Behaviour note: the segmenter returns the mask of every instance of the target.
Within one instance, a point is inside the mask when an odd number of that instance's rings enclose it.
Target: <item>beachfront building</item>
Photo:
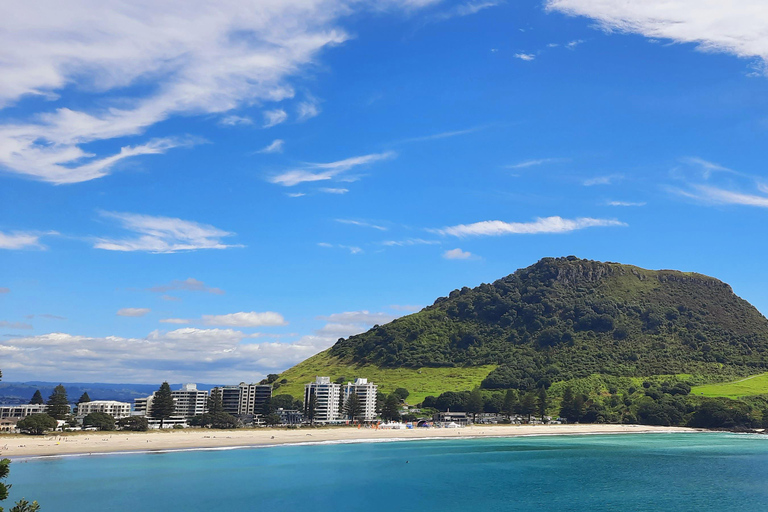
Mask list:
[[[116,401],[100,400],[78,403],[77,413],[79,417],[84,417],[93,412],[99,412],[108,414],[116,419],[120,419],[130,416],[131,412],[131,407],[130,403]]]
[[[210,393],[212,397],[218,394],[221,400],[224,412],[234,415],[239,415],[240,393],[240,386],[232,385],[224,386],[212,388]]]
[[[241,416],[260,414],[264,405],[272,396],[272,385],[252,384],[247,384],[243,382],[236,386],[225,386],[213,388],[210,395],[218,394],[221,398],[224,411],[230,414]]]
[[[358,378],[353,382],[348,382],[343,388],[343,404],[347,401],[352,394],[356,395],[362,407],[360,416],[356,418],[347,418],[351,420],[373,421],[376,416],[376,407],[377,385],[370,383],[364,378]]]
[[[0,419],[21,419],[33,414],[46,413],[46,404],[20,404],[18,405],[4,405],[0,406]]]
[[[207,412],[208,391],[198,390],[196,384],[190,383],[188,384],[183,384],[180,390],[172,390],[172,394],[175,404],[175,415],[181,416],[185,418],[190,418],[194,416],[203,414]]]
[[[326,423],[340,420],[340,413],[341,385],[331,382],[330,377],[322,377],[318,376],[315,381],[305,385],[304,402],[305,406],[310,403],[313,396],[315,405],[314,416],[314,422]]]
[[[207,412],[207,407],[208,391],[198,390],[196,384],[184,384],[180,389],[171,391],[175,406],[174,413],[169,419],[163,420],[163,425],[169,427],[177,424],[184,425],[189,418]],[[134,401],[134,414],[145,416],[149,419],[150,427],[157,427],[161,421],[152,419],[152,402],[155,396],[156,392],[151,395],[145,398],[136,398]]]
[[[239,388],[240,388],[238,414],[245,415],[256,414],[260,414],[264,405],[272,396],[272,384],[252,384],[240,383]]]

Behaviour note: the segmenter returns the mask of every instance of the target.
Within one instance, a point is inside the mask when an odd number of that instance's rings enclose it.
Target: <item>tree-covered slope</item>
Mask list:
[[[705,275],[667,270],[653,271],[616,263],[606,263],[569,257],[543,259],[535,264],[489,284],[455,290],[422,311],[337,342],[326,354],[349,365],[372,365],[385,368],[460,367],[499,365],[483,382],[484,388],[531,388],[595,374],[630,376],[688,373],[719,379],[763,372],[768,368],[768,321],[754,307],[734,294],[729,285]]]

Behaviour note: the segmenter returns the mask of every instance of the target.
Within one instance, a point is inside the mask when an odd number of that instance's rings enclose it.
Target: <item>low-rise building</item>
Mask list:
[[[117,419],[128,417],[131,413],[131,405],[125,402],[101,400],[97,400],[95,401],[78,403],[77,412],[79,417],[84,417],[93,412],[99,412],[108,414]]]
[[[0,419],[21,419],[33,414],[46,413],[46,404],[20,404],[18,405],[4,405],[0,406]]]

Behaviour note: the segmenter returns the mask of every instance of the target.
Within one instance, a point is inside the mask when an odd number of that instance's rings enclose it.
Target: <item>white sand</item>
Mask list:
[[[205,449],[319,442],[358,442],[399,439],[453,438],[470,437],[511,437],[525,435],[621,434],[630,433],[693,432],[698,430],[680,427],[659,427],[640,425],[478,425],[454,429],[425,428],[408,430],[378,430],[367,428],[346,427],[324,428],[211,430],[205,429],[171,430],[142,432],[86,432],[46,437],[14,435],[0,435],[0,457],[48,456],[143,451]]]

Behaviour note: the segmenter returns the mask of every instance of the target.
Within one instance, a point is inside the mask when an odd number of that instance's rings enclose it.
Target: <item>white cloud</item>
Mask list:
[[[17,329],[29,330],[33,328],[32,325],[26,323],[20,322],[16,322],[0,321],[0,328]]]
[[[264,121],[263,128],[269,128],[275,126],[282,123],[286,121],[288,116],[284,110],[280,109],[274,109],[276,110],[264,111]]]
[[[689,157],[682,159],[683,162],[699,166],[702,170],[702,175],[704,179],[709,179],[715,172],[722,172],[734,174],[741,174],[734,171],[734,170],[716,163],[697,157]]]
[[[336,219],[336,222],[363,227],[367,227],[381,231],[387,231],[389,228],[382,226],[378,225],[367,222],[348,219]]]
[[[326,316],[318,316],[317,319],[337,324],[366,324],[364,325],[384,324],[390,322],[398,316],[382,312],[376,312],[372,313],[367,310],[337,313]]]
[[[162,323],[173,324],[184,325],[189,324],[192,322],[188,319],[174,318],[167,318],[163,319],[160,319],[159,322]]]
[[[532,222],[516,222],[512,223],[500,221],[486,221],[469,224],[462,224],[433,231],[443,235],[449,235],[458,237],[475,236],[495,236],[511,234],[521,234],[564,233],[591,227],[601,227],[626,226],[626,224],[614,219],[583,218],[567,219],[557,216],[542,218],[537,218]]]
[[[446,259],[468,259],[473,256],[471,252],[464,251],[459,248],[454,249],[445,251],[442,256]]]
[[[450,19],[456,17],[461,17],[475,14],[485,9],[499,5],[503,2],[495,0],[488,0],[482,1],[467,2],[456,6],[435,16],[435,19],[440,21]]]
[[[297,107],[297,114],[299,122],[305,121],[311,118],[315,117],[321,113],[320,109],[316,101],[308,101],[300,102]]]
[[[629,207],[639,207],[644,206],[648,203],[644,202],[640,202],[618,201],[609,201],[606,203],[608,206]]]
[[[222,249],[240,246],[223,244],[222,238],[235,235],[209,225],[168,217],[152,216],[132,213],[102,212],[102,216],[117,220],[124,229],[135,232],[138,236],[119,239],[109,238],[98,238],[93,247],[100,249],[115,251],[140,251],[154,253],[170,253],[203,249]]]
[[[477,132],[483,130],[485,126],[480,126],[467,129],[436,133],[431,135],[410,138],[399,141],[403,143],[419,142],[426,141],[437,140],[459,136]]]
[[[352,3],[340,0],[223,0],[213,3],[201,0],[170,0],[159,3],[154,1],[74,0],[64,3],[53,0],[39,0],[33,6],[27,2],[12,2],[4,5],[0,29],[0,48],[4,48],[0,66],[0,108],[32,96],[54,100],[63,89],[76,91],[79,108],[33,100],[17,120],[0,124],[0,167],[7,171],[54,183],[76,183],[109,175],[119,161],[140,155],[159,154],[183,144],[174,139],[119,141],[114,139],[129,137],[139,138],[152,126],[175,116],[225,114],[245,105],[263,105],[268,112],[267,126],[282,120],[283,111],[268,104],[294,97],[291,79],[316,62],[321,50],[348,40],[346,33],[336,23],[356,10],[375,9],[400,9],[409,11],[431,4],[433,0],[362,2]],[[306,117],[313,110],[301,105]],[[106,140],[96,147],[88,144]]]
[[[262,149],[256,153],[282,153],[285,141],[281,139],[275,139],[274,141]]]
[[[567,48],[572,50],[576,48],[576,47],[584,42],[584,41],[580,39],[578,40],[574,40],[569,42],[564,46]]]
[[[240,327],[280,326],[287,324],[282,315],[278,313],[268,311],[266,312],[241,312],[222,315],[203,315],[202,320],[205,325]]]
[[[0,249],[14,250],[27,249],[45,249],[45,246],[40,243],[41,233],[37,232],[20,232],[18,231],[7,233],[0,231]],[[54,232],[48,232],[47,234],[57,234]]]
[[[390,309],[397,311],[412,313],[420,311],[424,307],[420,305],[389,305]]]
[[[518,163],[505,166],[506,168],[511,169],[521,169],[530,167],[537,166],[549,163],[553,163],[565,161],[565,159],[559,158],[544,158],[542,159],[536,159],[523,161]]]
[[[268,182],[288,187],[297,185],[301,183],[330,180],[347,171],[357,167],[392,158],[395,156],[395,152],[384,152],[348,158],[347,159],[326,163],[307,163],[300,169],[290,170],[269,178]]]
[[[340,244],[332,244],[324,242],[317,243],[318,247],[328,248],[338,248],[348,250],[352,254],[360,254],[364,252],[363,249],[357,246],[344,245]]]
[[[152,310],[148,308],[123,308],[119,310],[115,313],[119,316],[130,317],[142,317],[149,313]]]
[[[521,53],[517,53],[513,56],[516,58],[525,61],[532,61],[535,59],[535,55],[533,54]]]
[[[547,8],[573,15],[585,16],[597,20],[605,30],[638,33],[650,38],[671,40],[680,43],[694,43],[701,51],[719,51],[746,58],[758,57],[764,61],[768,60],[768,33],[765,29],[768,19],[768,12],[763,0],[743,0],[732,2],[723,2],[719,0],[645,0],[641,2],[629,2],[622,0],[547,0]]]
[[[411,238],[403,240],[389,240],[381,242],[381,245],[388,246],[402,246],[425,245],[439,245],[441,242],[437,240],[427,240],[419,238]]]
[[[286,194],[288,197],[295,198],[306,196],[306,194],[304,193],[288,193]]]
[[[229,115],[222,118],[219,122],[219,124],[226,126],[249,125],[253,124],[253,120],[249,117],[233,115]]]
[[[613,174],[611,175],[599,176],[583,180],[582,183],[584,186],[607,185],[611,184],[617,180],[623,179],[623,175],[617,174]]]
[[[244,380],[257,381],[268,373],[282,370],[321,351],[337,340],[326,336],[308,336],[293,342],[254,342],[252,336],[234,329],[202,329],[187,327],[168,332],[154,331],[144,338],[92,337],[58,333],[0,340],[0,356],[5,376],[21,380],[48,378],[58,380],[104,382],[159,382],[163,380],[232,383]]]
[[[150,291],[156,293],[165,293],[171,291],[183,291],[202,292],[220,295],[225,293],[223,289],[212,287],[208,287],[204,282],[190,277],[184,280],[173,280],[168,284],[155,286],[148,289]],[[170,298],[173,300],[176,298]],[[168,300],[164,297],[165,300]]]
[[[711,186],[701,185],[691,185],[692,191],[672,190],[679,194],[694,199],[713,204],[734,205],[751,206],[764,208],[768,208],[768,196],[764,196],[752,194],[748,194]]]
[[[324,187],[326,188],[322,188],[318,189],[319,192],[331,194],[341,195],[345,194],[349,192],[349,189],[343,188],[334,188]]]

